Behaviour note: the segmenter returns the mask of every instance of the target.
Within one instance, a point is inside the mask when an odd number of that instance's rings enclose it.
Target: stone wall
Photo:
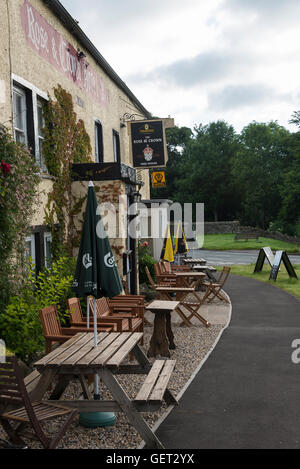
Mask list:
[[[273,232],[249,226],[241,226],[239,221],[224,221],[220,222],[205,222],[204,227],[204,234],[221,234],[236,233],[251,232],[256,233],[260,236],[292,243],[296,244],[300,244],[300,238],[292,236],[278,232]]]

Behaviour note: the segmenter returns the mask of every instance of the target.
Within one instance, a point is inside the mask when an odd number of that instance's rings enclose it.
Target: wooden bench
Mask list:
[[[163,399],[169,405],[178,405],[178,401],[167,388],[168,384],[176,363],[176,360],[155,360],[145,380],[134,401],[135,405],[144,409],[145,407],[158,408],[161,406]]]
[[[248,241],[249,239],[253,239],[257,240],[259,239],[259,235],[256,233],[248,233],[244,232],[246,233],[236,233],[235,237],[234,238],[235,242],[237,240],[244,240]]]

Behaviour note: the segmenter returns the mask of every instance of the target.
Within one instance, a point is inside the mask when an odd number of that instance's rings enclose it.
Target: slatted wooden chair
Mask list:
[[[154,268],[157,281],[157,285],[158,284],[162,286],[175,286],[177,281],[176,279],[176,275],[173,273],[167,273],[162,266],[161,263],[156,263],[155,265],[154,263]]]
[[[224,266],[221,272],[217,281],[218,282],[204,282],[204,286],[205,285],[207,289],[205,295],[205,299],[208,303],[212,302],[214,298],[218,298],[223,301],[224,301],[229,304],[229,301],[227,297],[222,293],[223,287],[230,273],[230,267]]]
[[[57,445],[78,413],[77,410],[71,409],[67,407],[54,404],[50,402],[31,402],[23,379],[22,372],[18,364],[16,357],[7,357],[6,363],[1,363],[0,370],[0,403],[17,409],[7,411],[3,411],[0,415],[0,421],[3,427],[11,441],[16,444],[24,447],[26,444],[23,438],[38,439],[45,449],[54,449]],[[58,432],[51,438],[46,435],[42,427],[41,422],[63,416],[67,417],[66,421],[59,428]],[[28,432],[28,425],[32,427],[33,432]],[[15,425],[10,424],[11,421],[15,422]]]
[[[133,332],[135,331],[143,333],[143,317],[140,317],[139,312],[140,312],[139,308],[132,305],[126,304],[122,305],[118,304],[109,304],[108,300],[104,297],[96,300],[96,313],[98,318],[105,318],[105,320],[110,321],[118,318],[121,319],[122,329],[123,332]],[[94,312],[94,302],[93,298],[90,298],[89,301],[91,311]]]
[[[78,298],[75,297],[67,299],[67,306],[70,313],[70,322],[72,327],[76,327],[87,328],[87,318],[83,315],[79,297]],[[109,318],[105,317],[101,317],[97,316],[97,326],[99,327],[99,331],[104,327],[111,326],[113,330],[118,332],[122,332],[124,324],[123,322],[123,318],[119,318],[111,317]],[[93,318],[92,317],[90,322],[91,326],[93,322]]]
[[[62,328],[59,321],[56,305],[52,305],[41,309],[39,313],[42,324],[44,339],[45,337],[45,350],[46,354],[50,352],[54,343],[63,343],[70,339],[70,337],[82,331],[85,332],[93,332],[92,328],[89,329],[77,327],[72,327]],[[98,331],[110,332],[114,329],[113,325],[110,323],[106,325],[102,324]]]
[[[160,263],[162,272],[163,271],[165,271],[165,273],[167,273],[171,274],[172,273],[185,271],[189,272],[190,270],[189,266],[187,265],[175,265],[165,261],[161,261]]]
[[[146,304],[144,295],[138,295],[127,294],[123,295],[118,295],[108,300],[110,306],[114,306],[123,307],[127,305],[127,306],[131,307],[132,305],[136,307],[136,311],[138,311],[138,315],[143,319],[144,323],[148,325],[153,325],[144,317],[145,311],[145,306]]]

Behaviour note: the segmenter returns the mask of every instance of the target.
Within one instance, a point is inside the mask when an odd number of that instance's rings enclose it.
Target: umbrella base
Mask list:
[[[116,417],[114,413],[110,412],[90,412],[88,413],[80,413],[79,422],[80,425],[84,427],[91,428],[101,427],[112,426],[114,425],[116,421]]]

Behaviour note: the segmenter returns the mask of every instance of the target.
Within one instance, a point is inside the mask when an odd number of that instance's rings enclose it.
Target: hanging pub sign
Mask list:
[[[133,166],[135,168],[145,168],[143,169],[164,167],[166,164],[167,154],[165,133],[163,120],[148,120],[144,121],[134,121],[128,122],[129,126],[130,143]]]
[[[160,170],[158,171],[154,171],[151,173],[152,181],[152,186],[153,188],[162,187],[166,187],[166,183],[165,172],[164,170]]]

